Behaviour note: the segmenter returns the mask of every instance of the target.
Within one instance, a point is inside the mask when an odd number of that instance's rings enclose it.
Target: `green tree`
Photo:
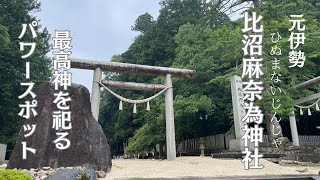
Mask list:
[[[211,3],[201,0],[175,0],[171,1],[161,1],[161,7],[160,14],[156,22],[147,14],[140,16],[137,20],[133,28],[141,32],[126,52],[121,55],[122,62],[161,66],[179,66],[176,57],[176,49],[178,46],[175,37],[181,26],[187,23],[194,25],[200,23],[210,9]],[[175,80],[175,94],[179,94],[180,96],[175,97],[175,106],[180,106],[175,113],[177,126],[178,140],[203,135],[207,135],[215,129],[210,127],[211,131],[204,130],[212,123],[212,119],[207,116],[213,117],[214,115],[210,113],[214,103],[207,95],[203,95],[203,91],[197,92],[191,88],[198,88],[206,86],[200,82],[208,82],[208,77],[203,79],[200,75],[198,79],[191,81],[197,84],[185,89],[184,83],[190,85],[191,82],[184,80]],[[163,98],[160,97],[151,102],[152,110],[148,112],[141,110],[136,115],[132,115],[132,106],[128,107],[129,111],[125,110],[116,114],[113,120],[108,120],[113,123],[103,127],[115,126],[123,130],[132,132],[132,134],[128,133],[123,133],[124,136],[131,137],[127,151],[142,151],[153,146],[158,143],[165,144],[165,123]],[[118,80],[127,81],[157,83],[164,83],[162,78],[158,78],[137,76],[120,75],[112,78]],[[116,91],[123,95],[135,99],[152,96],[152,93],[142,92]],[[108,134],[106,129],[107,138],[115,140],[119,133],[116,132]],[[113,101],[113,98],[108,97],[107,101],[118,104],[118,100]],[[193,128],[192,132],[187,132],[195,123],[197,126]],[[197,98],[201,98],[201,103],[193,102]],[[224,22],[229,22],[229,19],[223,21],[217,18],[217,21]],[[193,111],[189,111],[188,103],[192,107]],[[101,116],[101,118],[109,119],[110,117]],[[197,123],[192,122],[196,117]],[[183,114],[188,112],[189,116]],[[112,110],[116,111],[117,106]],[[127,118],[118,118],[123,117],[122,114]],[[138,109],[142,109],[141,105]],[[201,87],[196,86],[201,84]],[[124,126],[117,126],[120,124]]]
[[[0,4],[0,72],[0,143],[8,143],[10,149],[14,145],[16,137],[23,122],[23,119],[18,116],[20,110],[19,105],[25,101],[17,99],[25,90],[20,84],[22,82],[30,82],[39,83],[48,80],[50,72],[49,65],[49,60],[46,55],[50,48],[49,43],[49,36],[46,29],[42,29],[40,25],[35,27],[38,37],[33,39],[29,29],[28,31],[22,39],[18,39],[19,36],[22,30],[22,24],[28,24],[37,19],[30,14],[40,9],[40,4],[34,0],[24,0],[20,1],[14,0],[3,0]],[[20,49],[19,42],[35,42],[37,45],[33,55],[26,59],[22,59],[21,56],[29,50],[27,47],[23,53]],[[31,80],[26,80],[25,75],[25,65],[26,61],[30,62],[30,66]]]
[[[290,115],[293,110],[294,100],[319,91],[319,88],[314,88],[309,90],[305,90],[301,92],[295,91],[292,87],[297,84],[312,78],[319,76],[319,65],[316,64],[319,62],[319,53],[317,49],[319,41],[319,12],[313,1],[304,1],[264,1],[260,10],[261,15],[264,17],[263,23],[264,29],[264,39],[263,43],[264,53],[263,57],[264,61],[263,71],[264,75],[262,79],[265,89],[263,93],[263,99],[258,103],[266,115],[264,121],[266,123],[266,128],[270,138],[272,124],[270,124],[273,114],[277,113],[278,117],[283,117],[284,121],[288,120],[286,117]],[[302,51],[306,52],[307,60],[303,68],[289,68],[289,63],[288,59],[290,47],[288,40],[290,36],[290,32],[287,31],[291,26],[288,16],[294,14],[303,14],[306,21],[307,30],[305,31],[306,39],[305,45],[300,46]],[[273,60],[269,54],[273,45],[274,45],[271,41],[271,33],[276,33],[279,32],[282,37],[277,44],[281,49],[283,55],[277,58],[281,61],[280,65],[281,69],[276,71],[272,69],[272,60]],[[222,82],[228,85],[230,81],[230,76],[236,74],[241,75],[241,69],[239,69],[231,72],[225,71],[223,76],[219,76],[211,80],[212,83]],[[281,107],[275,111],[272,107],[272,98],[281,100]],[[281,83],[275,84],[271,79],[274,72],[281,74]],[[270,91],[271,86],[278,86],[285,92],[272,95]],[[243,20],[241,19],[236,26],[234,31],[239,32],[243,26]],[[239,43],[243,45],[239,42],[233,42],[235,47]],[[251,9],[248,11],[252,11],[255,9]],[[299,73],[296,73],[298,69]]]
[[[142,33],[143,33],[149,30],[153,24],[153,17],[148,13],[146,13],[142,15],[138,17],[139,18],[135,21],[135,25],[132,28],[132,30],[141,32]]]
[[[233,75],[242,75],[242,69],[243,47],[242,38],[243,18],[231,22],[227,14],[230,8],[238,9],[236,5],[241,4],[239,10],[248,3],[242,5],[240,1],[235,1],[231,4],[225,1],[177,0],[171,1],[161,1],[161,7],[160,14],[157,20],[153,20],[149,15],[145,14],[137,19],[136,25],[141,33],[135,40],[128,50],[121,55],[121,62],[192,69],[197,70],[197,78],[193,80],[174,79],[174,98],[176,133],[177,142],[191,138],[234,131],[233,121],[230,79]],[[258,102],[266,115],[264,122],[270,122],[271,115],[276,112],[272,108],[272,100],[273,96],[270,92],[270,87],[275,84],[270,80],[273,70],[269,53],[273,44],[270,39],[273,32],[279,32],[283,38],[277,44],[282,48],[281,65],[281,82],[279,86],[286,92],[275,97],[281,100],[282,106],[277,111],[277,115],[284,117],[289,115],[293,109],[293,100],[319,91],[319,87],[299,92],[292,89],[294,85],[320,75],[319,47],[319,3],[314,0],[283,1],[265,0],[260,5],[259,13],[264,17],[263,23],[264,29],[264,53],[263,80],[265,88],[262,100]],[[122,112],[110,117],[101,117],[106,119],[111,118],[111,125],[116,127],[121,135],[121,141],[125,141],[130,138],[126,151],[142,151],[152,147],[156,144],[165,144],[165,122],[163,98],[160,97],[151,102],[151,111],[140,110],[137,114],[132,115],[132,105]],[[289,31],[290,26],[289,18],[290,14],[303,14],[306,21],[307,30],[305,31],[306,41],[301,50],[306,53],[307,59],[303,68],[289,68],[288,56],[289,50]],[[163,78],[144,77],[140,76],[117,75],[111,78],[116,80],[163,84]],[[153,95],[147,92],[140,92],[116,91],[128,98],[138,99]],[[114,139],[120,134],[115,132],[106,136],[111,136],[115,143],[119,141]],[[118,100],[107,97],[108,102],[118,104]],[[263,124],[270,135],[270,124]],[[117,109],[118,105],[113,105],[113,111]],[[144,109],[142,105],[137,109]],[[253,11],[252,7],[247,11]]]

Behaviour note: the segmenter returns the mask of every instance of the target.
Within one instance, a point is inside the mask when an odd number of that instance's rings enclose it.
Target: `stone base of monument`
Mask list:
[[[58,93],[60,91],[55,90],[51,83],[47,82],[42,84],[34,91],[36,95],[37,106],[35,109],[39,115],[32,117],[24,121],[24,125],[36,125],[35,131],[28,137],[24,136],[29,132],[25,132],[23,126],[21,129],[13,151],[10,158],[7,168],[12,169],[16,168],[19,169],[41,169],[44,167],[50,167],[54,169],[64,167],[85,167],[94,169],[96,171],[103,171],[107,172],[111,170],[111,152],[105,135],[100,125],[92,115],[90,101],[90,95],[88,89],[81,85],[74,84],[66,91],[59,89],[63,92],[68,92],[71,99],[67,104],[71,113],[71,120],[72,128],[64,131],[69,133],[66,138],[70,140],[70,147],[64,150],[58,149],[54,142],[58,137],[56,133],[58,132],[53,125],[53,111],[59,111],[57,104],[53,103],[55,99],[54,93]],[[35,149],[35,153],[27,151],[27,158],[23,160],[23,147],[22,142],[26,143],[27,148]]]
[[[229,151],[234,152],[241,152],[245,150],[244,144],[244,140],[240,139],[230,139],[229,142]],[[254,149],[254,143],[252,143],[248,142],[248,145],[249,151],[253,151]]]
[[[60,170],[50,175],[45,179],[48,180],[72,180],[81,179],[96,180],[97,178],[96,173],[94,169],[86,169],[82,170],[70,169],[62,169],[64,170]]]

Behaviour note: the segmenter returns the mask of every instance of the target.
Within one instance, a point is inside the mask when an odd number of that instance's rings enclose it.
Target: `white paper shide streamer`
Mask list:
[[[295,105],[296,108],[297,106],[300,110],[300,115],[303,115],[304,114],[303,110],[306,109],[307,109],[307,113],[309,117],[310,116],[312,115],[311,111],[311,107],[312,109],[314,106],[316,111],[320,111],[319,105],[320,101],[320,97],[316,102],[308,106],[305,106]]]

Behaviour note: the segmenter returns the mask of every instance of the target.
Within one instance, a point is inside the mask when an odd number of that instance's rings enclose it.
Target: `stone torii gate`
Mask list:
[[[299,138],[296,123],[295,113],[293,111],[292,114],[289,118],[293,144],[295,146],[299,146]],[[307,89],[320,84],[320,76],[315,78],[314,78],[299,84],[293,87],[294,89],[298,90],[302,90]],[[316,93],[316,94],[311,95],[294,101],[295,105],[297,105],[305,103],[310,101],[315,100],[320,98],[320,93]]]
[[[165,94],[166,132],[166,137],[167,159],[170,160],[176,160],[176,149],[175,136],[174,117],[173,98],[172,77],[190,79],[194,79],[196,74],[194,70],[172,68],[152,66],[134,64],[111,62],[103,62],[99,61],[89,60],[75,58],[71,58],[71,67],[73,68],[89,70],[94,70],[92,89],[91,100],[91,106],[93,117],[98,121],[99,114],[100,96],[100,84],[110,87],[121,89],[144,90],[149,91],[164,90],[166,87]],[[157,84],[149,84],[129,82],[112,81],[108,80],[102,80],[102,71],[111,72],[139,75],[165,76],[165,85]]]
[[[241,119],[245,116],[245,112],[242,105],[243,102],[242,81],[241,77],[237,76],[233,76],[231,79],[231,83],[232,99],[233,106],[234,122],[236,139],[230,140],[229,143],[230,150],[235,151],[243,151],[244,149],[244,140],[240,138],[244,135],[244,131],[242,131],[243,128],[246,123],[241,121]],[[296,122],[295,112],[293,111],[289,117],[290,124],[290,128],[292,137],[293,146],[300,146],[299,139]],[[300,91],[320,84],[320,76],[315,78],[314,78],[294,86],[293,88]],[[294,106],[318,99],[320,99],[320,93],[315,93],[315,94],[305,97],[302,98],[294,101]],[[250,149],[250,144],[249,147]]]

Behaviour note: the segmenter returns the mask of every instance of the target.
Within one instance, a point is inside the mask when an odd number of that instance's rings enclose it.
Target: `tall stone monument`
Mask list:
[[[111,155],[109,145],[101,127],[92,115],[90,103],[90,97],[89,92],[84,86],[73,84],[68,89],[69,96],[72,100],[69,102],[71,114],[72,129],[66,131],[70,134],[66,137],[70,140],[71,144],[69,148],[64,150],[57,149],[53,141],[57,139],[56,130],[52,128],[53,126],[53,111],[57,110],[56,104],[53,103],[55,98],[54,93],[57,93],[51,83],[47,82],[40,85],[35,92],[37,101],[38,103],[36,109],[38,115],[29,119],[25,120],[24,125],[31,124],[36,124],[36,128],[33,134],[29,137],[25,137],[24,128],[21,128],[17,141],[9,161],[8,166],[9,169],[16,168],[26,169],[48,167],[54,168],[65,167],[75,167],[80,166],[93,168],[98,171],[103,171],[108,172],[111,168]],[[34,154],[31,152],[27,151],[27,159],[23,159],[22,153],[23,151],[23,147],[22,142],[26,142],[28,148],[32,148],[36,150]]]

